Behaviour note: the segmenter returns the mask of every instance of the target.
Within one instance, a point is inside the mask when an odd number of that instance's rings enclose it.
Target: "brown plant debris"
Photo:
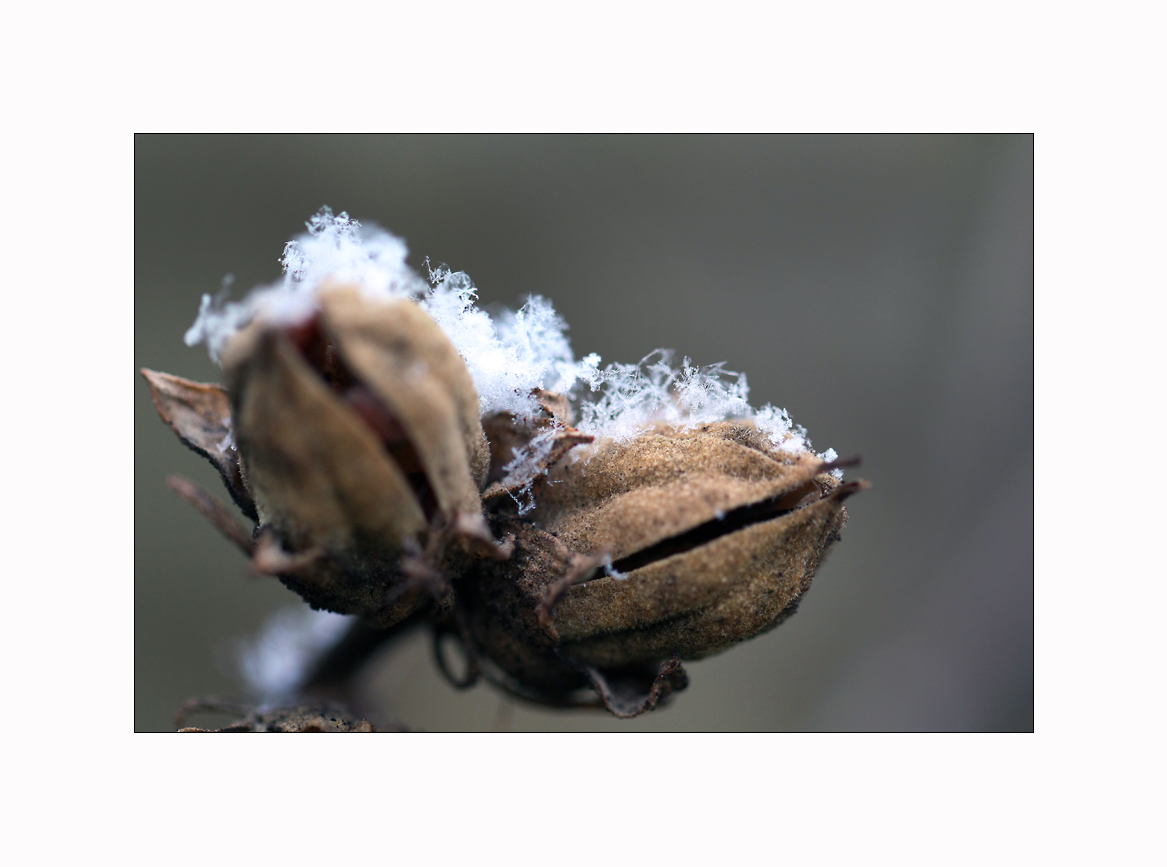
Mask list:
[[[209,698],[191,700],[184,703],[176,714],[175,723],[180,733],[270,732],[275,733],[359,732],[370,733],[377,730],[368,720],[354,716],[342,705],[322,703],[270,708],[250,706]],[[217,712],[225,713],[238,717],[234,721],[220,728],[210,729],[184,726],[186,719],[194,713]]]

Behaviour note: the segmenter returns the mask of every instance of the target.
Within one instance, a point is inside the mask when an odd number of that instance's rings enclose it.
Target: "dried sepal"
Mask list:
[[[169,476],[166,485],[190,503],[226,538],[242,552],[250,558],[254,555],[256,546],[250,534],[245,531],[229,508],[203,488],[190,480],[179,476]]]
[[[163,421],[169,425],[183,443],[210,462],[220,474],[233,499],[247,517],[257,521],[255,506],[241,473],[238,453],[232,432],[230,402],[225,389],[218,384],[200,383],[142,367],[140,372],[148,384],[155,407]]]
[[[556,597],[574,583],[594,573],[602,560],[573,553],[553,536],[519,519],[500,517],[496,519],[498,530],[513,539],[514,555],[506,563],[482,563],[458,584],[460,608],[464,608],[468,635],[461,637],[467,654],[491,681],[517,697],[552,706],[565,707],[602,706],[621,718],[635,716],[648,711],[688,684],[678,661],[663,658],[658,662],[592,666],[566,653],[550,616]],[[580,697],[580,691],[590,687],[597,697],[588,701]]]
[[[254,491],[260,522],[274,527],[295,550],[318,545],[330,549],[343,549],[362,538],[399,548],[403,538],[420,534],[427,526],[425,515],[400,465],[389,457],[381,440],[353,409],[337,398],[324,380],[310,365],[285,333],[253,326],[229,344],[224,367],[230,379],[237,436],[245,467]]]
[[[428,314],[409,300],[373,303],[362,298],[354,287],[340,287],[322,291],[319,297],[321,310],[320,327],[335,347],[340,362],[351,371],[352,378],[370,389],[400,423],[404,437],[417,455],[421,471],[432,488],[440,511],[451,520],[456,513],[481,514],[478,492],[484,482],[490,454],[479,417],[479,401],[469,371],[449,339]]]
[[[497,413],[484,418],[483,425],[490,447],[490,468],[482,498],[487,508],[497,508],[508,498],[519,503],[525,501],[523,511],[528,511],[550,472],[574,447],[594,442],[594,437],[571,426],[570,404],[564,395],[535,388],[532,394],[540,406],[540,414],[533,419],[519,420],[513,413]]]

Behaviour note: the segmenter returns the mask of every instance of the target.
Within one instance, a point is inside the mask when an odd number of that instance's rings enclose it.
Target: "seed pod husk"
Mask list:
[[[806,590],[825,551],[838,536],[847,518],[842,500],[857,488],[842,486],[813,454],[781,452],[749,422],[721,422],[691,430],[657,429],[625,445],[611,444],[586,461],[564,465],[541,499],[533,519],[581,554],[608,553],[615,573],[570,589],[555,608],[555,623],[565,650],[578,660],[607,665],[677,654],[683,659],[699,659],[775,626],[788,615]]]
[[[532,515],[537,528],[517,534],[515,564],[523,576],[509,587],[504,577],[483,580],[477,599],[506,625],[493,625],[479,616],[476,631],[484,651],[515,679],[551,696],[569,686],[573,670],[649,670],[674,658],[696,660],[778,625],[795,610],[828,546],[837,539],[847,517],[842,501],[866,483],[841,483],[830,474],[831,465],[805,452],[782,452],[750,422],[732,421],[687,430],[659,427],[626,444],[600,444],[589,458],[557,466]],[[574,577],[569,572],[583,557],[592,567]]]
[[[408,300],[375,302],[362,298],[355,288],[335,287],[318,292],[319,313],[306,322],[285,327],[259,319],[230,340],[223,355],[242,474],[255,503],[260,526],[273,531],[281,550],[304,561],[280,577],[316,607],[361,615],[384,626],[406,617],[422,599],[421,588],[406,582],[401,559],[428,550],[437,567],[454,568],[458,554],[436,538],[452,527],[488,538],[478,492],[487,472],[488,450],[478,417],[478,400],[470,376],[452,344],[424,311]]]

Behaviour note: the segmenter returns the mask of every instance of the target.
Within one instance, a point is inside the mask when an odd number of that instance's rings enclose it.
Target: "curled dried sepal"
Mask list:
[[[171,427],[183,443],[209,461],[220,474],[233,499],[247,517],[257,521],[255,506],[241,473],[238,453],[232,432],[230,404],[227,393],[220,385],[196,382],[142,367],[140,372],[148,384],[156,408],[163,421]]]
[[[632,718],[652,710],[675,693],[688,687],[688,676],[676,655],[670,659],[663,661],[656,671],[642,667],[618,668],[604,672],[590,666],[583,666],[592,686],[604,707],[615,716],[622,718]]]
[[[228,507],[200,486],[190,480],[180,476],[170,476],[167,480],[167,485],[191,504],[226,538],[248,557],[255,555],[256,546],[250,534],[245,531]]]

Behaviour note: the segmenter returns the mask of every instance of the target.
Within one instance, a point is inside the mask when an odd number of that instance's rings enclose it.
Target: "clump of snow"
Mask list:
[[[612,363],[601,371],[588,384],[598,397],[581,401],[579,429],[596,437],[627,441],[654,424],[662,423],[680,426],[694,426],[731,418],[753,418],[754,412],[748,401],[748,386],[744,374],[726,371],[721,363],[705,367],[695,367],[687,356],[679,368],[672,364],[672,353],[667,350],[657,350],[636,364]]]
[[[628,574],[615,569],[610,553],[604,556],[601,567],[605,576],[614,578],[619,581],[627,580]]]
[[[567,326],[546,298],[532,295],[518,311],[505,309],[493,317],[476,306],[477,292],[467,274],[442,267],[430,271],[431,289],[420,301],[421,306],[430,314],[447,335],[467,364],[478,393],[483,414],[511,412],[521,419],[534,418],[540,407],[530,393],[535,387],[566,394],[580,380],[593,381],[599,356],[591,355],[579,362],[575,361],[566,333]]]
[[[367,296],[385,298],[418,297],[426,290],[425,282],[406,265],[407,247],[401,239],[375,227],[364,227],[344,212],[336,216],[325,206],[307,222],[308,233],[287,243],[280,259],[284,278],[270,285],[257,287],[241,301],[232,302],[227,299],[227,286],[215,297],[203,294],[197,319],[185,335],[185,342],[191,346],[205,342],[212,358],[217,362],[225,345],[234,334],[258,316],[279,325],[304,321],[315,308],[315,292],[325,278],[357,284]]]
[[[240,301],[227,301],[226,289],[215,298],[204,294],[197,319],[185,336],[188,345],[206,342],[211,357],[217,361],[229,338],[257,316],[274,323],[293,323],[312,314],[317,289],[325,279],[357,283],[369,298],[410,298],[418,303],[438,322],[466,363],[478,392],[483,415],[509,411],[522,421],[534,418],[540,409],[531,393],[536,387],[572,396],[581,432],[625,442],[658,422],[687,427],[733,418],[754,421],[780,451],[794,453],[812,450],[805,428],[794,424],[785,410],[768,405],[756,410],[749,405],[746,375],[725,370],[722,364],[696,367],[687,357],[676,367],[669,351],[659,349],[635,364],[612,363],[600,369],[600,356],[593,353],[576,360],[566,334],[567,326],[546,298],[532,295],[518,311],[503,310],[493,316],[477,307],[477,291],[467,274],[443,266],[429,270],[429,284],[406,265],[407,247],[400,238],[324,207],[307,223],[308,233],[286,244],[282,258],[283,280],[257,288]],[[541,450],[551,446],[537,437],[504,468],[510,478],[528,482],[521,507],[529,508],[530,485]]]
[[[268,701],[275,701],[295,694],[314,663],[338,641],[354,618],[349,616],[297,606],[278,611],[267,620],[259,634],[253,639],[240,641],[238,645],[238,663],[240,672],[251,689]]]
[[[816,457],[826,462],[832,462],[838,459],[838,453],[832,448],[828,448],[825,452],[817,454]],[[843,477],[843,469],[836,468],[830,471],[830,474],[837,480],[841,481]]]

